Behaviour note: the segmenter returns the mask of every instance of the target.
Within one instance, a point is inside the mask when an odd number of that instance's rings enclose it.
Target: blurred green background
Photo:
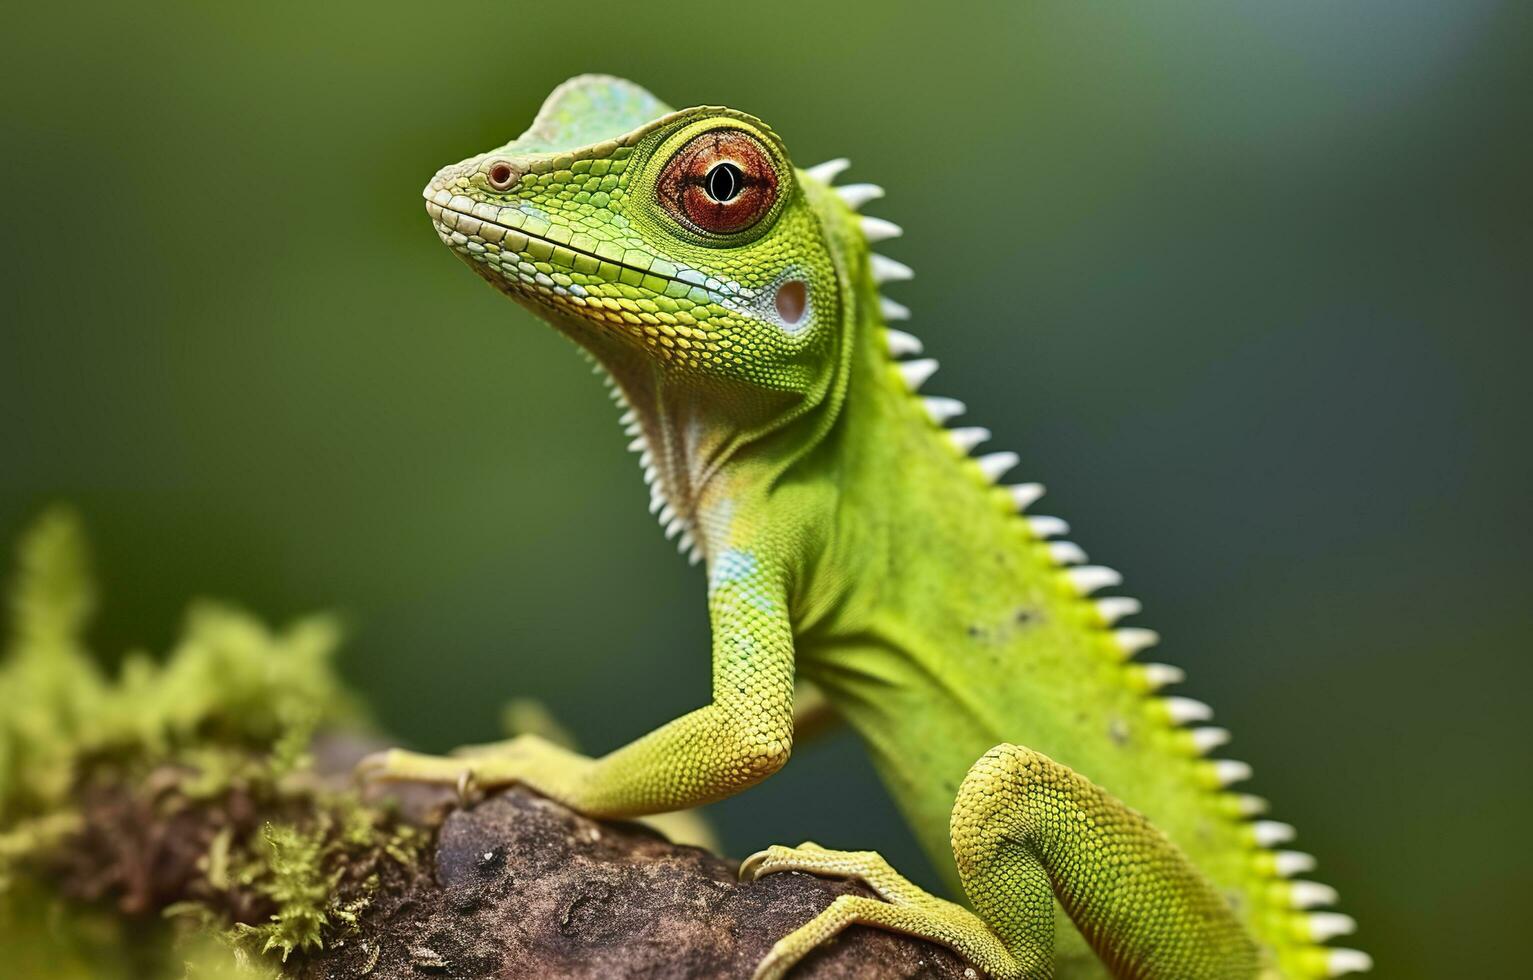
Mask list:
[[[635,78],[675,105],[725,102],[765,117],[803,165],[844,154],[889,196],[870,210],[908,229],[887,251],[919,271],[896,295],[917,311],[913,327],[945,365],[931,391],[960,396],[1051,492],[1040,512],[1065,515],[1092,557],[1122,569],[1194,696],[1213,702],[1280,819],[1296,822],[1386,977],[1525,976],[1517,935],[1533,907],[1530,849],[1530,487],[1533,7],[1485,0],[1099,5],[1070,4],[362,3],[33,4],[9,10],[0,49],[0,166],[8,196],[0,258],[0,536],[9,541],[45,501],[74,500],[94,527],[108,603],[96,633],[105,650],[166,646],[188,595],[230,596],[271,617],[335,607],[354,625],[344,667],[391,731],[431,750],[497,736],[499,707],[512,694],[542,697],[591,749],[605,750],[703,701],[708,677],[701,580],[662,539],[602,387],[566,342],[478,282],[435,240],[417,194],[434,169],[520,133],[549,89],[570,74],[597,69]],[[927,869],[853,742],[845,736],[802,750],[782,775],[712,810],[734,854],[777,840],[878,847],[928,881]]]

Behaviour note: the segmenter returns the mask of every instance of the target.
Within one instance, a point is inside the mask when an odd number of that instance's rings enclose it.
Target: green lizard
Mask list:
[[[774,847],[746,861],[745,876],[795,870],[866,880],[883,900],[846,896],[776,946],[756,975],[774,978],[846,924],[868,924],[943,942],[995,977],[1322,977],[1369,969],[1366,954],[1322,944],[1354,927],[1348,916],[1310,909],[1335,902],[1331,888],[1292,877],[1312,867],[1309,855],[1273,849],[1293,836],[1288,825],[1256,819],[1266,803],[1225,788],[1251,774],[1243,763],[1204,757],[1228,738],[1202,703],[1157,692],[1183,678],[1176,668],[1131,659],[1157,640],[1152,630],[1113,625],[1140,608],[1132,598],[1089,598],[1120,579],[1062,540],[1063,521],[1023,513],[1043,492],[1037,484],[999,485],[1015,454],[970,455],[987,431],[943,426],[964,409],[957,401],[915,395],[936,367],[913,337],[889,325],[909,314],[878,290],[912,272],[869,248],[900,231],[858,210],[883,192],[869,184],[832,185],[845,160],[795,170],[780,139],[757,118],[721,107],[673,111],[641,88],[611,77],[581,76],[557,88],[521,138],[440,170],[423,193],[439,238],[485,279],[568,335],[594,358],[611,383],[667,533],[706,566],[712,638],[713,701],[595,760],[530,736],[449,759],[392,751],[366,763],[375,778],[522,783],[593,816],[622,817],[693,807],[748,788],[786,763],[793,742],[795,677],[810,681],[858,732],[921,840],[974,910],[923,893],[871,853]]]

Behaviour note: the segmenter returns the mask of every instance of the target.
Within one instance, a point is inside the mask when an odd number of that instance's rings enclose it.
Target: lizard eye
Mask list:
[[[657,196],[662,206],[683,226],[705,233],[728,235],[749,229],[771,211],[778,195],[778,174],[772,156],[756,138],[739,129],[723,128],[700,134],[681,147],[666,164],[657,183]]]

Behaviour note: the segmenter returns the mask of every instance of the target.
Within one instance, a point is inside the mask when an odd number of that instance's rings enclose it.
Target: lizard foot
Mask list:
[[[798,847],[772,846],[745,859],[739,873],[743,881],[787,871],[798,871],[825,877],[859,881],[879,895],[879,899],[847,895],[838,897],[823,912],[777,942],[757,968],[753,980],[779,980],[806,955],[850,925],[866,925],[923,938],[949,948],[997,980],[1021,977],[1017,962],[980,918],[960,905],[932,896],[894,871],[881,855],[870,851],[833,851],[807,841]]]
[[[475,791],[497,789],[520,783],[562,802],[589,764],[588,758],[536,736],[524,735],[489,746],[476,746],[460,754],[436,756],[397,749],[374,753],[361,760],[355,771],[363,782],[414,782],[456,786],[461,797],[469,798]]]
[[[824,877],[857,881],[872,889],[887,903],[912,905],[951,904],[938,899],[911,883],[892,868],[882,856],[873,851],[835,851],[807,841],[795,847],[774,845],[749,857],[742,863],[739,873],[741,880],[755,880],[766,875],[788,871],[797,871]]]

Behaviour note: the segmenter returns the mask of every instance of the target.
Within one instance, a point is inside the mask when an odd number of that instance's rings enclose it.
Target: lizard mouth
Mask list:
[[[682,267],[640,251],[598,241],[590,248],[577,244],[568,229],[516,208],[502,208],[428,187],[424,194],[427,211],[443,241],[479,266],[490,266],[503,277],[538,292],[586,298],[588,285],[622,282],[676,299],[700,303],[721,303],[740,297],[730,285],[693,269]]]

